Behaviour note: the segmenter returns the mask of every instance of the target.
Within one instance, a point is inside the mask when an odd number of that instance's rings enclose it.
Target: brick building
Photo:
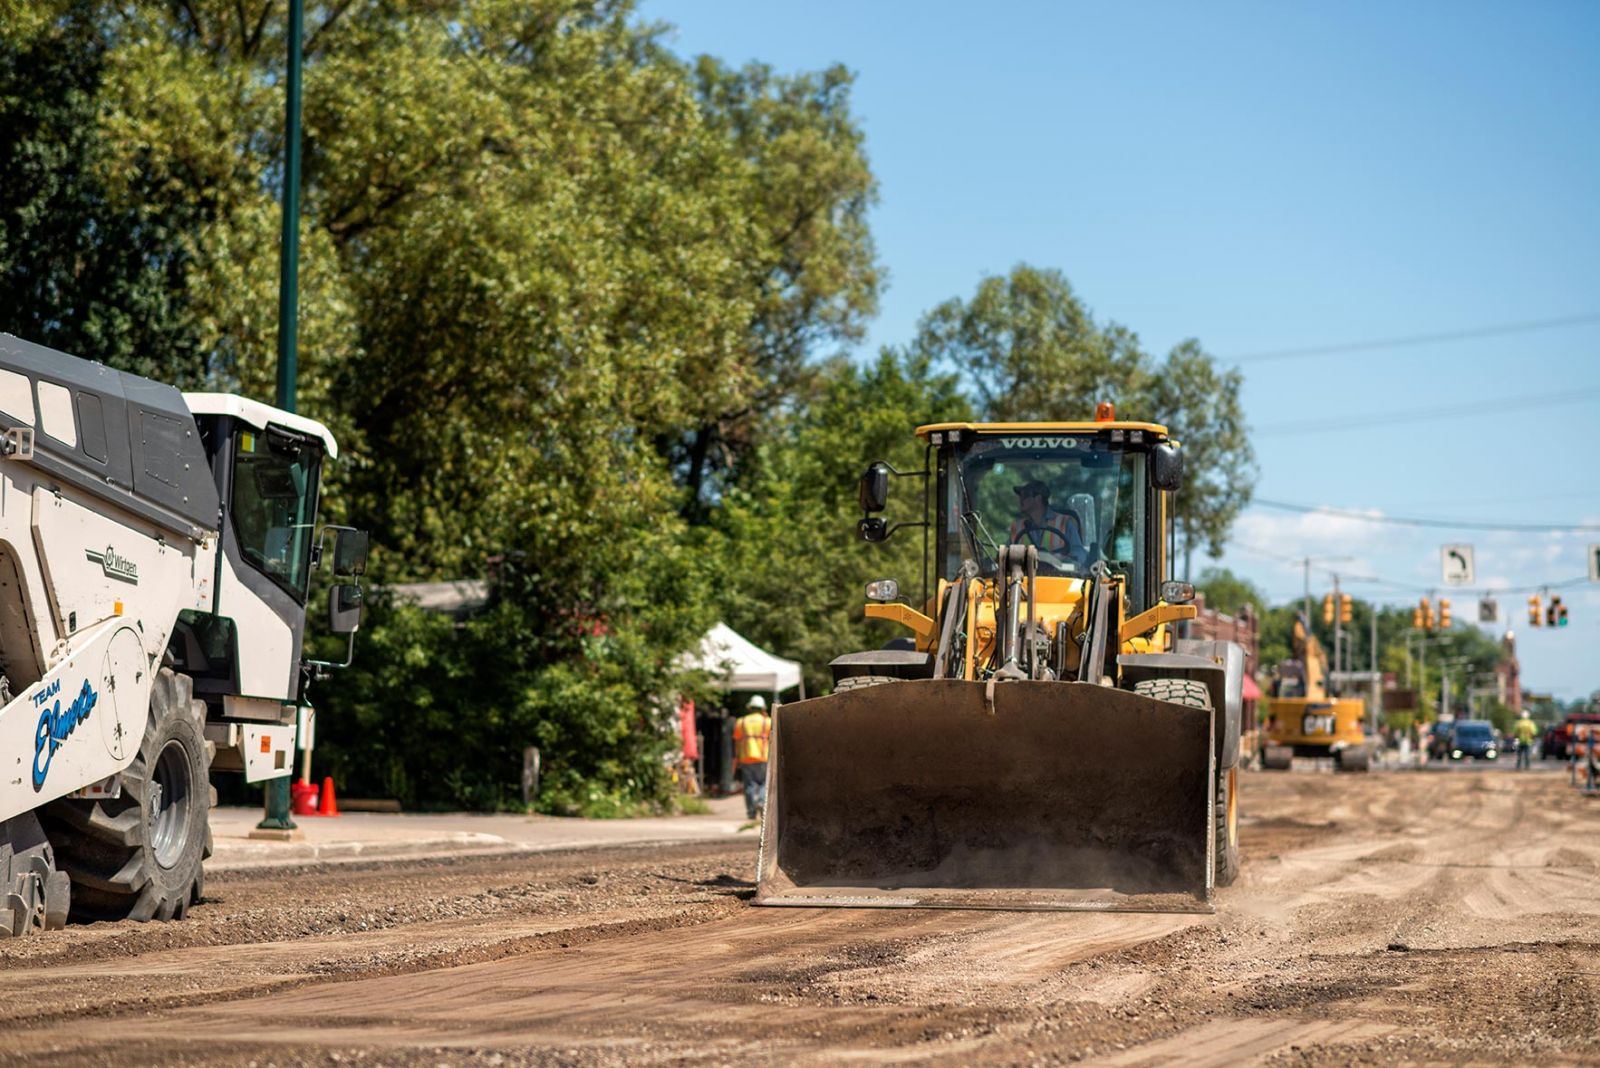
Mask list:
[[[1208,640],[1230,640],[1240,645],[1245,655],[1244,707],[1244,723],[1248,725],[1256,722],[1256,707],[1261,695],[1257,679],[1259,669],[1259,620],[1254,609],[1249,604],[1241,605],[1232,615],[1207,606],[1203,593],[1197,593],[1194,602],[1197,612],[1196,618],[1187,624],[1187,637]]]

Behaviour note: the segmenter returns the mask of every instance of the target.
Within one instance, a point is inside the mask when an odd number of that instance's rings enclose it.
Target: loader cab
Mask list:
[[[917,430],[933,451],[935,568],[938,578],[954,582],[966,569],[993,575],[1001,546],[1013,541],[1036,544],[1040,551],[1040,574],[1082,578],[1098,563],[1125,577],[1129,612],[1142,611],[1158,601],[1163,567],[1163,490],[1175,482],[1175,452],[1164,428],[1153,424],[1099,422],[1047,424],[938,424]]]

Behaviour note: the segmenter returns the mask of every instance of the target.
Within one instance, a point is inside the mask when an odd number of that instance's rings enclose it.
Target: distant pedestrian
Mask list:
[[[736,722],[734,733],[735,765],[742,780],[748,820],[761,820],[766,797],[768,762],[772,722],[766,711],[766,700],[757,694],[751,697],[747,705],[747,713]]]
[[[1517,747],[1516,767],[1520,770],[1531,768],[1531,753],[1534,740],[1538,735],[1537,727],[1527,714],[1523,714],[1514,724],[1514,731]]]

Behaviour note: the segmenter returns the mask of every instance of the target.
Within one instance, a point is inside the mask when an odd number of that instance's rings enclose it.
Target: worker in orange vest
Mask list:
[[[761,820],[766,797],[768,760],[772,721],[766,712],[766,700],[758,694],[747,702],[747,713],[736,721],[734,733],[735,767],[742,780],[748,820]]]

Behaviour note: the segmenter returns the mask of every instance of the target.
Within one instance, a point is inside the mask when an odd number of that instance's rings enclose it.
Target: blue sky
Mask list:
[[[1192,335],[1220,358],[1587,315],[1585,324],[1431,344],[1246,363],[1245,403],[1260,457],[1259,497],[1392,515],[1600,525],[1600,463],[1591,454],[1600,419],[1600,3],[1026,4],[883,3],[754,4],[729,0],[641,0],[641,17],[673,24],[675,49],[798,72],[840,61],[858,74],[853,101],[882,190],[872,227],[890,281],[863,352],[909,339],[922,312],[1021,261],[1062,269],[1098,317],[1127,324],[1157,353]],[[1438,583],[1441,543],[1474,543],[1480,586],[1555,582],[1583,574],[1590,534],[1497,533],[1419,529],[1254,508],[1241,519],[1223,563],[1261,585],[1276,601],[1299,595],[1302,574],[1282,557],[1347,554],[1344,571],[1422,585]],[[1560,633],[1526,628],[1525,594],[1498,598],[1518,636],[1526,685],[1570,699],[1600,688],[1600,585],[1565,591],[1573,625]],[[1378,426],[1296,433],[1281,427],[1397,414]],[[1397,604],[1415,592],[1348,582],[1350,592]],[[1423,419],[1429,411],[1481,402],[1505,410]],[[1457,619],[1470,617],[1470,591],[1454,596]]]

